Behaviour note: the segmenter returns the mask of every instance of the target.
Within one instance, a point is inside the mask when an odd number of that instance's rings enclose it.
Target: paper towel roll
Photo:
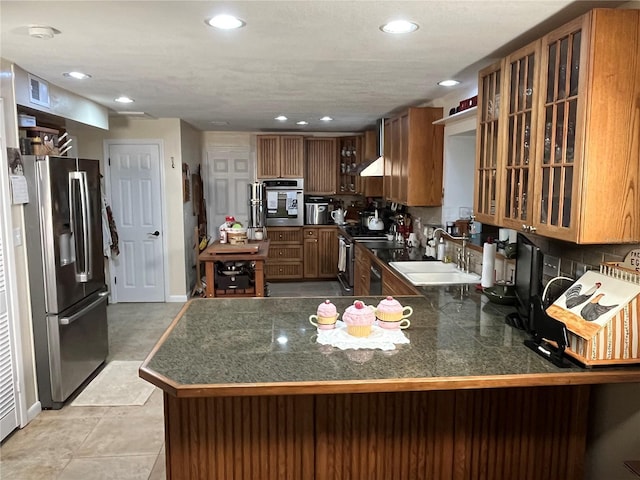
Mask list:
[[[482,271],[481,282],[481,286],[484,288],[490,287],[494,285],[494,281],[495,275],[494,271],[495,269],[496,247],[496,243],[484,243],[483,252]]]

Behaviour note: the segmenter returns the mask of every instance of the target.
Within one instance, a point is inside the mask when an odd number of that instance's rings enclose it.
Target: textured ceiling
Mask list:
[[[391,1],[249,1],[227,2],[197,1],[0,1],[1,55],[29,72],[114,110],[142,111],[153,117],[181,118],[202,130],[267,131],[274,129],[294,130],[296,120],[308,120],[307,131],[358,131],[374,125],[375,120],[407,105],[417,105],[447,94],[448,90],[435,84],[442,79],[454,77],[464,81],[468,90],[475,82],[478,67],[537,37],[542,33],[597,5],[615,6],[623,2],[592,2],[555,0]],[[247,22],[243,29],[222,33],[204,24],[205,19],[219,13],[233,13]],[[420,24],[419,30],[406,36],[391,36],[380,31],[379,25],[402,16]],[[45,40],[28,37],[27,26],[48,25],[60,31],[53,39]],[[93,78],[81,82],[63,77],[64,72],[78,70],[91,74]],[[113,101],[119,95],[131,96],[136,102],[125,107]],[[283,125],[272,118],[283,113],[291,120]],[[327,125],[318,121],[325,114],[336,119]],[[223,127],[211,122],[229,122]]]

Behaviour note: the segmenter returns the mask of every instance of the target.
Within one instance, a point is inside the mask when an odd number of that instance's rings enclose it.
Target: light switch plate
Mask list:
[[[19,228],[14,228],[13,230],[13,234],[14,246],[21,246],[23,242],[21,229]]]
[[[560,269],[560,258],[548,255],[544,255],[543,260],[543,275],[550,277],[555,277],[559,275]]]

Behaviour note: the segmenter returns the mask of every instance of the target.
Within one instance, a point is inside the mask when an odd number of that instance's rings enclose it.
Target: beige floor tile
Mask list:
[[[151,395],[144,405],[140,406],[116,406],[108,408],[104,415],[106,417],[144,417],[152,421],[163,423],[164,415],[164,411],[162,390],[156,387]]]
[[[90,417],[67,419],[54,418],[50,419],[42,419],[38,417],[23,429],[15,432],[0,448],[0,456],[2,462],[27,458],[38,458],[47,459],[52,458],[69,459],[90,435],[100,422],[100,418]]]
[[[43,410],[37,419],[65,419],[87,417],[92,417],[99,418],[105,415],[107,411],[107,407],[87,406],[78,407],[70,405],[71,401],[68,401],[66,405],[62,409],[56,410]]]
[[[154,465],[148,480],[166,480],[166,465],[165,461],[166,461],[164,450],[164,447],[161,452],[157,457]]]
[[[32,456],[26,456],[23,458],[12,460],[7,460],[3,457],[0,457],[0,479],[5,480],[45,480],[56,479],[70,461],[68,458],[52,457],[45,458]]]
[[[75,458],[70,461],[56,480],[147,480],[149,477],[157,457],[153,455],[142,456],[89,458]]]
[[[74,458],[87,457],[105,457],[123,455],[157,455],[160,451],[164,441],[164,429],[162,421],[152,421],[148,418],[131,416],[119,417],[106,416],[101,419],[98,424],[75,454]]]

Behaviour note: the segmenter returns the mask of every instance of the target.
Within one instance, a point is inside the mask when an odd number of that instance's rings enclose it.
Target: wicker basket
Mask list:
[[[247,228],[243,228],[241,229],[227,229],[227,240],[229,244],[233,245],[244,244],[248,244]]]

